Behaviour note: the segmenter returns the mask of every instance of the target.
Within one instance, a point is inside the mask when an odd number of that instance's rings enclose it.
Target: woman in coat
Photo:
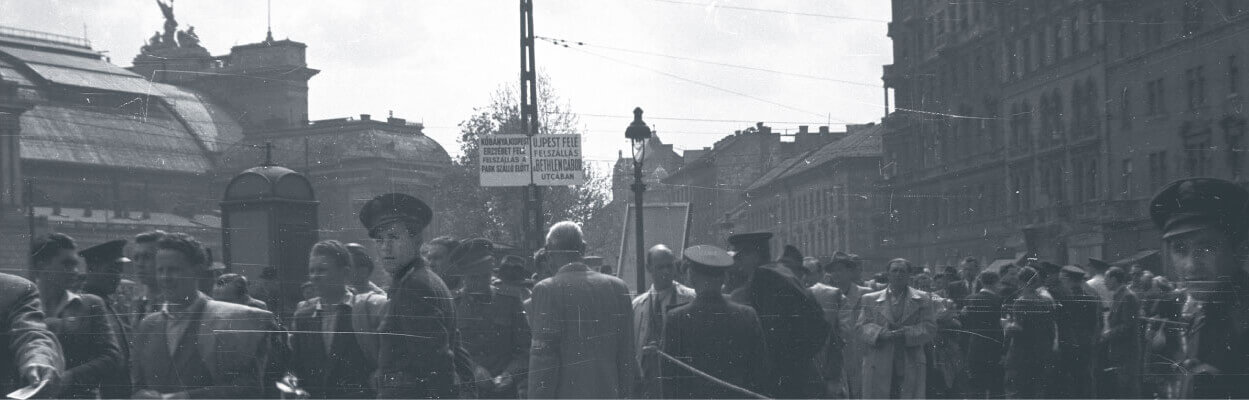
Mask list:
[[[885,290],[863,295],[861,303],[862,310],[858,322],[859,338],[865,342],[862,369],[862,398],[921,398],[925,396],[926,380],[926,364],[925,347],[932,339],[936,331],[936,307],[927,293],[908,287],[914,267],[906,259],[894,259],[888,265],[889,285]]]

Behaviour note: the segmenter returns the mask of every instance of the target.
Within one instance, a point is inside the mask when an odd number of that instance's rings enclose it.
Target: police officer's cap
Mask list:
[[[487,239],[480,238],[462,240],[448,256],[448,267],[444,273],[449,276],[471,276],[493,273],[497,263],[494,253],[493,243]]]
[[[1083,276],[1086,274],[1085,270],[1075,265],[1066,265],[1061,268],[1061,272],[1072,275],[1077,276]]]
[[[746,233],[733,235],[729,236],[728,241],[734,252],[737,253],[754,251],[759,252],[770,248],[769,240],[774,236],[769,232],[755,232],[753,233]]]
[[[697,245],[683,250],[683,259],[692,266],[714,269],[724,269],[732,266],[734,262],[731,256],[724,250],[714,246],[706,245]]]
[[[398,193],[389,193],[375,197],[364,205],[359,212],[359,218],[361,223],[369,232],[370,237],[376,238],[377,230],[387,224],[395,222],[415,222],[422,229],[429,224],[432,218],[432,211],[426,203],[409,195]]]
[[[1156,194],[1150,204],[1150,214],[1155,227],[1163,233],[1163,240],[1179,235],[1204,229],[1219,229],[1235,240],[1244,239],[1246,231],[1246,206],[1249,196],[1245,189],[1225,180],[1209,178],[1189,178],[1170,183]]]
[[[79,251],[79,255],[83,258],[88,267],[96,265],[105,265],[117,262],[127,262],[132,261],[125,257],[123,253],[127,240],[123,239],[118,239],[87,248]]]

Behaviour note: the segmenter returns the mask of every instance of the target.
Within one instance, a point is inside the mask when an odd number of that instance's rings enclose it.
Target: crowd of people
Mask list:
[[[214,268],[204,246],[189,234],[154,231],[84,249],[63,233],[44,234],[31,242],[30,279],[0,273],[0,315],[7,346],[0,346],[0,387],[15,391],[10,397],[105,398],[1144,398],[1249,397],[1249,386],[1239,380],[1249,373],[1249,280],[1245,271],[1249,196],[1241,187],[1215,179],[1189,179],[1167,186],[1151,203],[1151,217],[1162,235],[1168,274],[1094,260],[1063,266],[1027,253],[1012,263],[988,271],[972,256],[955,266],[922,267],[904,258],[887,261],[883,272],[863,280],[864,259],[844,251],[825,258],[805,257],[792,245],[774,259],[770,232],[731,235],[726,249],[706,244],[677,250],[661,244],[650,248],[643,261],[650,285],[633,295],[624,280],[586,264],[586,242],[579,224],[560,221],[549,228],[544,245],[531,259],[500,253],[488,239],[423,238],[433,211],[416,197],[394,193],[375,197],[358,214],[375,246],[324,240],[310,247],[304,298],[289,316],[250,295],[247,277]],[[377,264],[392,278],[385,289],[369,279]],[[128,264],[133,264],[136,287],[121,284]]]

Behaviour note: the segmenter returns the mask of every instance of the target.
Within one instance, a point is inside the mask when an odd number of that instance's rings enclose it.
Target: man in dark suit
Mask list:
[[[966,364],[968,369],[967,394],[970,398],[999,398],[1003,393],[1003,373],[1002,369],[1003,341],[1002,329],[1000,323],[1003,301],[1001,296],[996,292],[999,276],[996,271],[982,271],[977,279],[980,290],[967,296],[964,300],[965,305],[960,314],[963,329],[970,331],[966,353]]]
[[[212,299],[198,290],[199,284],[210,276],[206,253],[201,243],[185,233],[166,234],[156,244],[155,268],[162,299],[166,302],[160,311],[147,315],[136,328],[132,376],[135,391],[133,398],[155,399],[166,398],[259,398],[275,383],[265,381],[263,376],[271,354],[271,337],[278,329],[275,317],[267,311]]]
[[[554,275],[535,285],[529,306],[532,340],[530,351],[528,398],[630,398],[638,370],[636,359],[631,300],[627,286],[621,279],[592,270],[580,261],[586,246],[580,226],[566,221],[554,224],[547,232],[544,257],[546,265],[559,268]]]
[[[56,394],[64,364],[60,346],[53,333],[46,328],[38,290],[32,282],[17,276],[0,273],[0,321],[5,322],[0,329],[0,338],[4,339],[0,346],[0,391],[7,393],[24,386],[36,386],[41,382],[47,380],[51,382],[37,395],[50,396]]]
[[[819,376],[815,360],[826,341],[831,326],[824,318],[822,308],[808,289],[786,268],[769,263],[771,259],[769,242],[773,234],[764,232],[734,235],[729,238],[729,242],[735,252],[733,273],[745,284],[731,293],[731,301],[753,307],[759,316],[763,327],[775,368],[771,381],[764,388],[764,394],[780,398],[803,398],[822,397],[824,389],[823,378]]]
[[[317,297],[301,303],[294,315],[292,341],[293,370],[303,383],[303,388],[314,398],[376,398],[373,378],[377,368],[378,349],[366,340],[374,338],[381,318],[374,318],[370,310],[381,310],[386,304],[385,297],[369,293],[351,293],[348,285],[352,271],[350,253],[346,246],[335,240],[317,242],[310,251],[309,278],[317,292]]]
[[[459,396],[453,350],[459,346],[459,340],[452,294],[442,279],[426,266],[419,254],[423,231],[432,218],[432,210],[422,201],[406,194],[388,193],[374,198],[364,205],[359,214],[360,221],[378,245],[382,265],[392,276],[388,306],[379,329],[381,351],[378,362],[379,383],[378,396],[382,398],[453,398]]]
[[[131,261],[123,255],[127,240],[119,239],[81,250],[79,254],[87,265],[87,275],[82,292],[101,297],[110,327],[116,336],[120,352],[120,367],[107,372],[100,387],[101,398],[126,398],[133,392],[130,383],[130,357],[133,338],[129,317],[118,314],[113,299],[120,283],[125,264]]]
[[[696,298],[690,303],[679,306],[666,313],[662,344],[663,352],[699,370],[733,385],[757,393],[767,383],[771,360],[760,322],[754,310],[749,307],[727,301],[720,291],[727,269],[732,266],[733,260],[725,251],[713,246],[695,246],[684,250],[683,256],[689,282],[694,286]],[[747,394],[707,380],[677,365],[666,362],[662,366],[664,381],[662,398],[692,399],[729,398],[752,398]]]
[[[961,309],[965,306],[964,299],[971,294],[978,292],[975,282],[979,275],[981,270],[978,259],[971,257],[967,257],[961,263],[957,271],[959,279],[950,283],[947,288],[947,293],[957,308]]]
[[[1142,361],[1141,357],[1140,304],[1136,294],[1126,287],[1131,282],[1126,272],[1118,267],[1112,267],[1106,271],[1105,283],[1112,294],[1112,301],[1106,327],[1100,338],[1106,349],[1105,367],[1114,380],[1105,383],[1110,386],[1105,393],[1116,398],[1139,398],[1141,378],[1140,373]]]
[[[61,233],[51,233],[37,237],[31,244],[31,271],[42,298],[48,329],[54,333],[61,344],[66,368],[63,375],[62,390],[57,397],[70,398],[95,398],[101,384],[110,373],[120,368],[122,358],[116,336],[110,327],[104,301],[95,295],[74,293],[70,289],[79,276],[80,262],[73,239]]]
[[[1057,367],[1057,396],[1069,398],[1094,398],[1094,346],[1101,331],[1102,320],[1100,311],[1101,299],[1091,289],[1086,292],[1085,271],[1077,266],[1069,265],[1061,268],[1058,274],[1059,282],[1051,292],[1059,306],[1056,312],[1059,348]]]

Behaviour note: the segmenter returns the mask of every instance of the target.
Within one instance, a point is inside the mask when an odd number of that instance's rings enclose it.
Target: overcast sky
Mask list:
[[[880,0],[535,0],[535,35],[587,43],[574,50],[539,41],[536,51],[537,69],[550,75],[555,90],[580,115],[588,161],[610,161],[629,147],[623,136],[634,106],[640,106],[663,140],[681,149],[699,149],[754,122],[727,122],[722,120],[761,121],[784,131],[807,123],[813,130],[831,120],[835,131],[845,122],[875,122],[883,115],[881,65],[891,63],[891,43],[885,32],[891,2]],[[307,43],[309,67],[322,71],[309,82],[311,120],[370,114],[383,117],[392,109],[395,116],[426,123],[426,131],[452,153],[456,152],[457,125],[486,103],[499,85],[519,86],[519,9],[517,0],[272,0],[272,27],[275,37]],[[162,28],[163,18],[154,0],[0,0],[0,25],[90,38],[96,50],[106,51],[116,65],[128,66],[146,39]],[[265,0],[175,0],[175,14],[181,29],[194,25],[205,47],[215,55],[227,54],[232,45],[260,42],[267,28]],[[673,56],[787,73],[781,74],[682,60]],[[663,119],[659,117],[711,120],[699,121]]]

